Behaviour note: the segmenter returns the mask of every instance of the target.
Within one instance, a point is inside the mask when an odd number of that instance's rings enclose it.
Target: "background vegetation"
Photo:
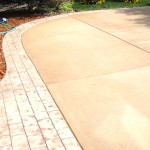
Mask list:
[[[118,8],[124,8],[128,7],[126,8],[137,7],[146,6],[150,6],[150,0],[140,0],[135,2],[127,0],[104,0],[106,1],[99,4],[93,3],[95,4],[90,5],[92,4],[88,5],[90,4],[84,4],[83,5],[82,0],[79,1],[81,2],[75,2],[73,6],[74,10],[76,11],[80,11],[95,10],[103,9]]]
[[[6,5],[12,4],[23,5],[24,3],[24,10],[27,10],[31,12],[35,11],[52,12],[62,12],[77,11],[90,10],[103,9],[114,8],[127,7],[150,6],[150,0],[1,0],[0,2],[0,6],[2,7]],[[16,8],[18,7],[13,7]]]

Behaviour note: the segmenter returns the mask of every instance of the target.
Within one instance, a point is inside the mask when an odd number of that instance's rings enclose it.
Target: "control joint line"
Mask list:
[[[108,32],[97,27],[95,27],[95,26],[81,20],[71,16],[73,18],[79,21],[92,27],[101,31],[114,37],[124,42],[126,42],[126,43],[131,45],[139,49],[148,53],[149,55],[150,53],[150,52],[133,44],[116,36]]]

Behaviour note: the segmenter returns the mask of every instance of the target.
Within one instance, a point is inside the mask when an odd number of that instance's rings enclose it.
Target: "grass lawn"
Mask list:
[[[132,3],[118,2],[114,0],[106,0],[105,3],[99,5],[95,4],[91,5],[84,5],[78,2],[76,2],[74,3],[73,8],[75,11],[80,11],[95,10],[103,9],[118,8],[125,8],[129,7],[127,8],[134,7],[149,6],[150,6],[150,0],[139,0],[139,2],[137,3]]]

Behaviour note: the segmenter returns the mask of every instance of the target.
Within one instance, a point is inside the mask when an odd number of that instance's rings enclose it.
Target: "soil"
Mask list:
[[[36,19],[39,19],[45,17],[55,15],[53,14],[48,14],[36,12],[36,13],[26,11],[18,12],[20,13],[16,12],[5,11],[1,12],[0,13],[0,20],[1,22],[1,18],[5,17],[6,19],[7,17],[7,22],[9,25],[17,27],[18,26],[24,23],[32,21]],[[6,68],[7,68],[6,66],[7,62],[5,62],[5,59],[3,54],[2,45],[3,38],[5,35],[0,34],[0,81],[3,78],[6,72]],[[7,30],[1,26],[0,27],[0,32],[3,32]]]

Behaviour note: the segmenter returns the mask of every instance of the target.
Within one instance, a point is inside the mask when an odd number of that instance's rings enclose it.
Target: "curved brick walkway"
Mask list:
[[[54,17],[46,18],[27,23],[17,27],[16,31],[6,35],[3,41],[3,49],[7,64],[7,72],[4,78],[0,83],[0,150],[49,150],[55,149],[60,150],[65,150],[63,149],[72,150],[77,150],[81,149],[79,145],[60,112],[53,100],[46,87],[28,56],[24,50],[22,46],[21,39],[21,34],[27,29],[38,23],[60,17],[59,15]]]

